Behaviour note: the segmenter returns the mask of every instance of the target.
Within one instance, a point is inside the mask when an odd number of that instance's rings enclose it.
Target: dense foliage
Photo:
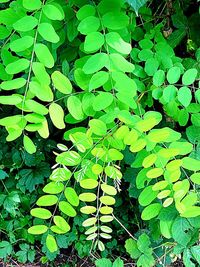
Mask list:
[[[64,267],[76,264],[76,259],[69,262],[65,254],[75,253],[81,258],[90,257],[95,266],[122,267],[126,261],[134,263],[139,267],[168,266],[178,258],[182,259],[186,267],[193,267],[200,263],[199,231],[200,223],[199,189],[200,183],[200,90],[199,86],[200,70],[199,8],[197,1],[181,0],[172,1],[106,0],[97,1],[83,0],[18,0],[14,1],[0,0],[0,45],[1,49],[0,62],[0,105],[1,109],[0,122],[1,147],[0,154],[0,204],[1,212],[0,229],[1,233],[0,250],[0,258],[5,262],[16,260],[21,263],[39,261],[43,263],[55,261],[63,254]]]

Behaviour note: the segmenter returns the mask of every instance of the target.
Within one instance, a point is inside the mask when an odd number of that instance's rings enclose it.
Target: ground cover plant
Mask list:
[[[1,49],[0,64],[0,105],[1,109],[0,122],[1,129],[0,172],[0,232],[0,257],[3,263],[31,263],[67,266],[136,266],[140,267],[163,266],[172,266],[173,262],[179,260],[187,267],[194,267],[200,265],[199,229],[200,223],[199,189],[200,181],[200,91],[199,86],[200,68],[199,9],[198,1],[180,0],[173,1],[103,0],[94,1],[84,0],[18,0],[14,1],[2,0],[0,4],[0,45]]]

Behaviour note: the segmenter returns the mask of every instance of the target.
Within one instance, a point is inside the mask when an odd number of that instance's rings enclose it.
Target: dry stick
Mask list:
[[[112,214],[113,217],[120,225],[129,235],[130,237],[136,241],[138,240],[128,231],[128,230],[118,219],[113,215],[115,214]]]

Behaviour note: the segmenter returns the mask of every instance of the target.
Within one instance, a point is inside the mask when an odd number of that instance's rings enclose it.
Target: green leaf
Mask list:
[[[56,157],[56,162],[67,166],[74,166],[78,165],[81,161],[81,157],[77,152],[73,151],[66,151],[68,152],[64,152],[60,154]]]
[[[36,147],[33,142],[28,136],[24,135],[23,142],[25,149],[29,154],[32,154],[36,152]]]
[[[47,46],[43,44],[39,44],[39,43],[35,45],[35,53],[39,61],[44,64],[44,66],[48,68],[52,68],[54,65],[54,59]]]
[[[77,96],[70,96],[67,100],[67,107],[71,115],[77,120],[81,120],[85,117],[84,116],[82,108],[82,104],[80,100]]]
[[[52,206],[56,204],[58,200],[58,197],[54,195],[44,195],[46,196],[42,196],[37,200],[36,204],[39,206]]]
[[[49,23],[44,22],[44,23],[39,24],[38,29],[39,34],[47,41],[52,43],[56,43],[59,42],[60,39],[52,25]]]
[[[51,182],[46,185],[45,186],[43,189],[43,192],[50,194],[56,194],[61,193],[64,189],[64,185],[61,183]]]
[[[164,88],[163,93],[163,99],[168,103],[176,98],[177,92],[177,88],[173,85],[168,85],[168,86]]]
[[[99,18],[98,18],[94,16],[90,16],[85,18],[79,23],[78,28],[78,30],[81,34],[86,35],[88,35],[90,33],[95,32],[99,29],[100,25],[100,21]]]
[[[36,225],[34,226],[33,226],[28,229],[28,233],[31,234],[36,235],[39,234],[37,235],[41,234],[44,234],[48,229],[48,227],[44,225]]]
[[[181,87],[178,91],[178,100],[184,107],[188,107],[192,99],[192,95],[191,91],[188,87],[184,86],[185,87]]]
[[[85,179],[80,181],[80,186],[85,189],[93,189],[97,187],[98,185],[98,181],[93,179]]]
[[[115,187],[108,185],[104,183],[102,185],[101,183],[101,188],[103,192],[109,195],[116,195],[117,193],[117,189],[116,191]]]
[[[197,114],[192,114],[191,117],[191,122],[192,122],[194,126],[200,127],[200,113],[195,113]]]
[[[195,172],[200,170],[200,162],[199,160],[188,157],[184,157],[183,160],[182,167],[188,170],[195,171]]]
[[[109,205],[107,206],[111,205],[114,205],[115,203],[115,199],[113,197],[109,196],[101,196],[100,198],[100,202],[104,204],[105,205]]]
[[[25,102],[25,106],[34,112],[39,114],[44,115],[48,114],[48,109],[43,105],[39,103],[34,100],[30,99],[27,99]]]
[[[57,4],[52,3],[50,4],[45,4],[43,8],[43,12],[46,16],[48,18],[51,20],[63,20],[64,18],[64,13],[61,6],[56,3]]]
[[[38,23],[38,21],[35,17],[31,16],[25,16],[21,18],[13,24],[13,28],[17,31],[22,32],[26,32],[31,30],[35,28]]]
[[[126,240],[125,244],[125,248],[127,253],[130,254],[130,255],[132,259],[137,259],[141,254],[141,253],[137,246],[137,242],[131,238],[130,238]]]
[[[91,90],[96,89],[102,86],[107,82],[109,78],[109,74],[107,72],[103,71],[100,71],[96,73],[91,77],[89,84],[89,91],[93,91]]]
[[[49,210],[42,208],[35,208],[33,209],[32,209],[30,213],[31,213],[32,216],[42,219],[49,219],[52,215],[52,214]]]
[[[54,71],[51,76],[53,83],[56,89],[58,89],[61,93],[66,94],[70,94],[72,91],[72,86],[70,80],[64,75],[60,72],[58,71]]]
[[[35,76],[39,82],[40,84],[44,84],[44,86],[48,85],[49,87],[50,83],[50,77],[45,68],[43,63],[37,62],[33,62],[32,67],[33,72]]]
[[[195,245],[197,246],[192,246],[191,248],[191,252],[193,256],[199,265],[200,263],[200,249],[199,245]]]
[[[22,102],[22,98],[19,96],[15,95],[11,95],[9,96],[0,96],[0,104],[7,105],[16,105]]]
[[[133,72],[135,68],[133,64],[128,61],[121,55],[116,53],[112,53],[111,55],[110,53],[110,58],[111,64],[108,65],[108,69],[111,71],[115,70],[118,71],[118,70],[124,72]]]
[[[77,18],[79,19],[77,20],[82,20],[90,16],[94,16],[96,12],[96,10],[94,6],[89,4],[85,5],[83,5],[78,11],[76,14]]]
[[[191,226],[187,219],[179,217],[177,217],[174,222],[172,226],[171,232],[172,230],[172,236],[177,243],[185,247],[186,247],[190,240],[191,239],[191,235],[189,231],[191,228]]]
[[[97,53],[93,55],[92,55],[86,62],[83,67],[83,70],[85,74],[92,74],[100,70],[104,67],[108,65],[108,55],[105,53]]]
[[[25,70],[29,67],[30,63],[30,61],[26,59],[22,58],[20,59],[19,59],[13,62],[8,64],[6,67],[6,69],[5,69],[8,74],[16,74],[21,72]]]
[[[162,207],[163,206],[159,203],[153,203],[155,204],[151,204],[144,209],[141,215],[142,220],[151,220],[151,219],[156,217],[159,214]]]
[[[156,72],[159,66],[159,63],[157,59],[153,58],[149,58],[145,63],[145,67],[144,69],[148,76],[153,76]]]
[[[112,267],[112,263],[109,259],[103,258],[101,259],[99,259],[95,261],[95,266],[98,267]]]
[[[159,70],[155,72],[153,76],[153,84],[158,87],[162,85],[164,83],[165,79],[165,72],[163,70]]]
[[[98,32],[92,32],[88,34],[85,39],[84,44],[84,50],[89,53],[92,53],[97,51],[103,46],[104,42],[104,35],[102,33]]]
[[[130,44],[124,41],[121,37],[117,32],[111,32],[106,34],[106,41],[109,46],[114,49],[118,52],[124,54],[130,54],[131,50],[132,49]]]
[[[167,73],[167,79],[170,84],[172,84],[177,83],[180,78],[181,74],[181,72],[180,68],[175,66],[175,67],[170,68]]]
[[[54,220],[55,225],[63,231],[63,233],[66,233],[70,231],[70,227],[69,225],[63,217],[59,216],[54,216],[53,220]]]
[[[109,12],[105,14],[104,14],[102,18],[103,25],[108,28],[112,30],[119,30],[124,28],[128,26],[129,21],[129,17],[123,13],[121,12]]]
[[[185,265],[185,267],[195,267],[195,264],[190,260],[193,259],[192,255],[189,249],[184,249],[183,256],[183,262]]]
[[[59,203],[59,207],[60,211],[67,215],[67,216],[71,217],[75,217],[76,215],[77,214],[75,210],[68,202],[64,201],[60,201]]]
[[[93,109],[96,111],[104,110],[105,109],[111,105],[113,101],[113,95],[111,93],[105,92],[100,92],[95,98],[93,102]]]
[[[195,173],[191,175],[190,178],[193,183],[200,185],[200,173]]]
[[[35,10],[40,9],[42,4],[40,0],[33,0],[31,1],[27,0],[23,0],[23,4],[24,8],[31,11]]]
[[[49,107],[49,113],[51,120],[55,127],[59,129],[63,129],[65,128],[64,117],[64,112],[61,106],[56,103],[51,103]]]
[[[127,3],[129,3],[136,13],[137,17],[138,16],[138,12],[141,7],[144,6],[147,1],[148,0],[138,0],[140,1],[136,0],[126,0]]]
[[[148,235],[144,233],[140,235],[137,242],[138,249],[143,253],[146,254],[152,253],[152,249],[151,249],[148,247],[152,244],[151,243],[148,236],[146,236]]]
[[[15,40],[10,43],[10,49],[15,52],[17,52],[15,53],[21,52],[29,48],[33,45],[34,39],[33,37],[29,36],[25,36],[21,38],[19,38]]]
[[[79,204],[79,198],[76,192],[73,188],[69,187],[66,188],[64,193],[66,198],[71,205],[77,207]]]
[[[54,236],[53,236],[49,234],[48,233],[46,240],[46,245],[48,249],[51,253],[56,252],[58,249],[58,247],[55,239]]]
[[[139,198],[138,200],[140,205],[145,206],[149,205],[157,196],[158,193],[152,190],[152,186],[146,186],[148,187],[144,187],[146,188],[140,193]]]
[[[183,74],[182,79],[182,83],[187,86],[188,85],[193,84],[197,76],[197,69],[193,68],[191,69],[189,69]]]
[[[107,129],[106,124],[102,121],[98,119],[93,119],[89,121],[89,125],[93,132],[94,133],[97,135],[102,136],[106,135],[107,131]]]
[[[82,193],[79,195],[79,199],[84,202],[91,202],[95,201],[97,197],[96,196],[94,193]]]

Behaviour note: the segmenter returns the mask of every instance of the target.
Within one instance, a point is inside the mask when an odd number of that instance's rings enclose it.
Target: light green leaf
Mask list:
[[[28,229],[28,233],[31,234],[35,235],[44,234],[48,229],[48,227],[44,225],[37,225],[33,226]]]
[[[95,32],[99,29],[100,25],[100,21],[99,18],[98,18],[94,16],[90,16],[85,18],[79,23],[78,28],[78,30],[81,34],[86,35],[90,33]]]
[[[176,98],[177,92],[177,88],[173,85],[168,85],[168,86],[164,88],[163,93],[163,99],[168,103]]]
[[[60,211],[67,215],[67,216],[71,217],[75,217],[76,215],[77,214],[75,210],[68,202],[64,201],[60,201],[59,203],[59,207]]]
[[[49,234],[48,233],[46,240],[46,245],[50,252],[52,253],[57,251],[58,249],[57,243],[56,242],[55,237]]]
[[[84,44],[84,50],[89,53],[92,53],[97,51],[103,46],[104,42],[104,35],[102,33],[98,32],[92,32],[88,34],[85,39]]]
[[[5,69],[8,74],[16,74],[21,72],[25,70],[29,67],[30,63],[30,61],[24,58],[20,58],[22,59],[19,59],[13,62],[8,64],[6,67],[6,69]]]
[[[79,204],[79,198],[76,192],[73,188],[69,187],[66,188],[64,193],[66,198],[71,205],[77,207]]]
[[[52,68],[54,65],[54,59],[47,46],[43,44],[39,44],[39,43],[35,45],[35,53],[39,61],[44,64],[44,66],[48,68]]]
[[[87,5],[84,5],[80,8],[76,14],[76,15],[78,19],[78,20],[82,20],[90,16],[94,16],[96,12],[96,10],[94,6],[90,4],[85,4]]]
[[[100,70],[104,67],[108,65],[108,55],[105,53],[97,53],[93,55],[92,55],[86,62],[83,67],[83,70],[85,74],[92,74]]]
[[[56,103],[51,103],[49,107],[49,113],[51,120],[55,127],[59,129],[63,129],[65,128],[64,117],[64,112],[61,106]]]
[[[130,255],[132,259],[137,259],[141,254],[141,253],[137,246],[137,242],[134,239],[130,238],[126,240],[125,245],[126,252]]]
[[[36,147],[33,142],[28,136],[24,135],[23,142],[25,150],[30,154],[32,154],[36,152]]]
[[[102,121],[98,119],[93,119],[89,121],[89,125],[93,132],[94,133],[97,135],[103,136],[106,135],[107,131],[107,129],[106,124]]]
[[[191,91],[188,87],[184,86],[185,87],[181,87],[178,91],[178,99],[181,104],[185,107],[188,107],[192,99],[192,95]]]
[[[67,107],[71,115],[77,120],[81,120],[85,117],[84,116],[82,108],[82,104],[80,100],[77,96],[70,96],[67,100]]]
[[[200,162],[199,160],[188,157],[185,157],[184,156],[183,161],[182,167],[188,170],[195,171],[199,171],[200,169]]]
[[[85,189],[93,189],[97,187],[98,185],[98,181],[93,179],[85,179],[80,181],[80,186]]]
[[[43,192],[50,194],[56,194],[60,193],[64,190],[64,186],[63,183],[49,182],[51,183],[49,183],[46,185],[45,186],[43,189]]]
[[[162,85],[164,83],[165,79],[165,72],[163,70],[159,70],[155,72],[153,76],[153,84],[158,87]]]
[[[109,78],[109,74],[107,72],[103,71],[100,71],[96,73],[91,77],[89,84],[89,91],[93,91],[91,90],[98,88],[102,86],[107,82]]]
[[[35,81],[31,81],[29,85],[30,92],[37,96],[40,100],[47,102],[49,102],[53,101],[54,96],[50,87],[51,86],[49,86],[45,84],[40,84],[40,83]]]
[[[0,98],[0,104],[7,105],[16,105],[22,102],[22,98],[19,96],[15,95],[5,96],[1,95]]]
[[[30,0],[32,1],[28,0],[23,0],[23,5],[25,9],[26,7],[26,9],[31,11],[35,10],[40,9],[42,4],[41,1],[42,0]]]
[[[124,28],[128,26],[129,21],[129,17],[123,13],[121,12],[109,12],[105,14],[104,14],[102,18],[102,23],[103,21],[104,26],[112,30],[119,30]]]
[[[15,52],[17,52],[15,53],[21,52],[29,48],[33,45],[34,39],[33,37],[29,36],[24,36],[21,38],[19,38],[15,40],[10,43],[10,49]]]
[[[25,16],[21,18],[13,24],[13,28],[17,31],[22,32],[26,32],[31,30],[35,28],[38,23],[38,21],[35,17],[31,16]]]
[[[44,84],[44,86],[48,85],[49,87],[50,83],[50,77],[45,68],[43,63],[37,62],[33,62],[32,67],[33,72],[35,75],[35,76],[39,82],[40,84]]]
[[[173,66],[175,67],[170,68],[167,73],[167,79],[170,84],[172,84],[177,83],[180,78],[181,74],[181,71],[179,67]]]
[[[138,200],[140,205],[142,206],[146,206],[150,204],[157,196],[158,193],[157,192],[152,190],[152,185],[150,186],[145,187],[141,193],[140,194]]]
[[[46,16],[48,18],[51,20],[63,20],[65,15],[64,14],[64,13],[61,6],[56,3],[57,4],[51,3],[49,4],[45,4],[43,8],[43,12]]]
[[[182,79],[182,83],[187,86],[188,85],[193,84],[197,76],[197,69],[193,68],[191,69],[189,69],[183,74]]]
[[[44,195],[46,196],[42,196],[37,200],[36,204],[39,206],[52,206],[56,204],[58,200],[58,197],[54,195]]]
[[[130,44],[124,41],[121,37],[117,32],[111,32],[106,34],[106,40],[107,44],[118,52],[124,54],[130,54],[131,50],[132,49]]]
[[[25,102],[25,106],[34,112],[39,114],[44,115],[48,114],[48,109],[43,105],[39,103],[34,100],[30,99],[27,99]]]
[[[133,72],[135,68],[133,64],[128,61],[121,55],[116,53],[112,53],[111,55],[110,53],[110,58],[111,62],[110,62],[111,64],[107,66],[110,71],[116,71],[114,70],[119,71],[117,70],[124,72]]]
[[[103,110],[112,104],[113,100],[113,95],[111,93],[105,92],[100,92],[95,98],[93,102],[93,108],[96,112],[97,111]]]
[[[66,151],[68,152],[64,152],[60,154],[56,157],[56,162],[62,164],[66,165],[67,166],[74,166],[78,165],[81,161],[81,157],[77,152],[73,151]]]
[[[42,37],[43,38],[47,41],[52,43],[56,43],[59,42],[60,38],[57,34],[55,30],[51,24],[49,23],[44,22],[44,23],[39,24],[38,31],[39,33]]]
[[[54,216],[53,220],[54,220],[55,225],[63,231],[63,233],[65,233],[69,232],[70,228],[69,224],[68,224],[64,218],[60,216]]]
[[[144,209],[141,215],[142,220],[151,220],[151,219],[156,217],[159,214],[162,207],[163,206],[159,203],[153,203],[155,204],[151,204]]]
[[[79,199],[84,202],[91,202],[95,201],[97,197],[96,196],[94,193],[82,193],[79,195]]]
[[[158,60],[155,58],[149,58],[145,63],[145,67],[144,69],[148,76],[153,76],[156,72],[158,70],[159,64]]]
[[[30,213],[31,213],[32,216],[42,219],[49,219],[52,215],[52,214],[49,210],[42,208],[35,208],[33,209],[32,209]]]
[[[51,76],[53,83],[56,89],[58,89],[61,93],[66,94],[70,94],[72,91],[72,86],[70,80],[64,75],[60,72],[58,71],[54,71]]]

